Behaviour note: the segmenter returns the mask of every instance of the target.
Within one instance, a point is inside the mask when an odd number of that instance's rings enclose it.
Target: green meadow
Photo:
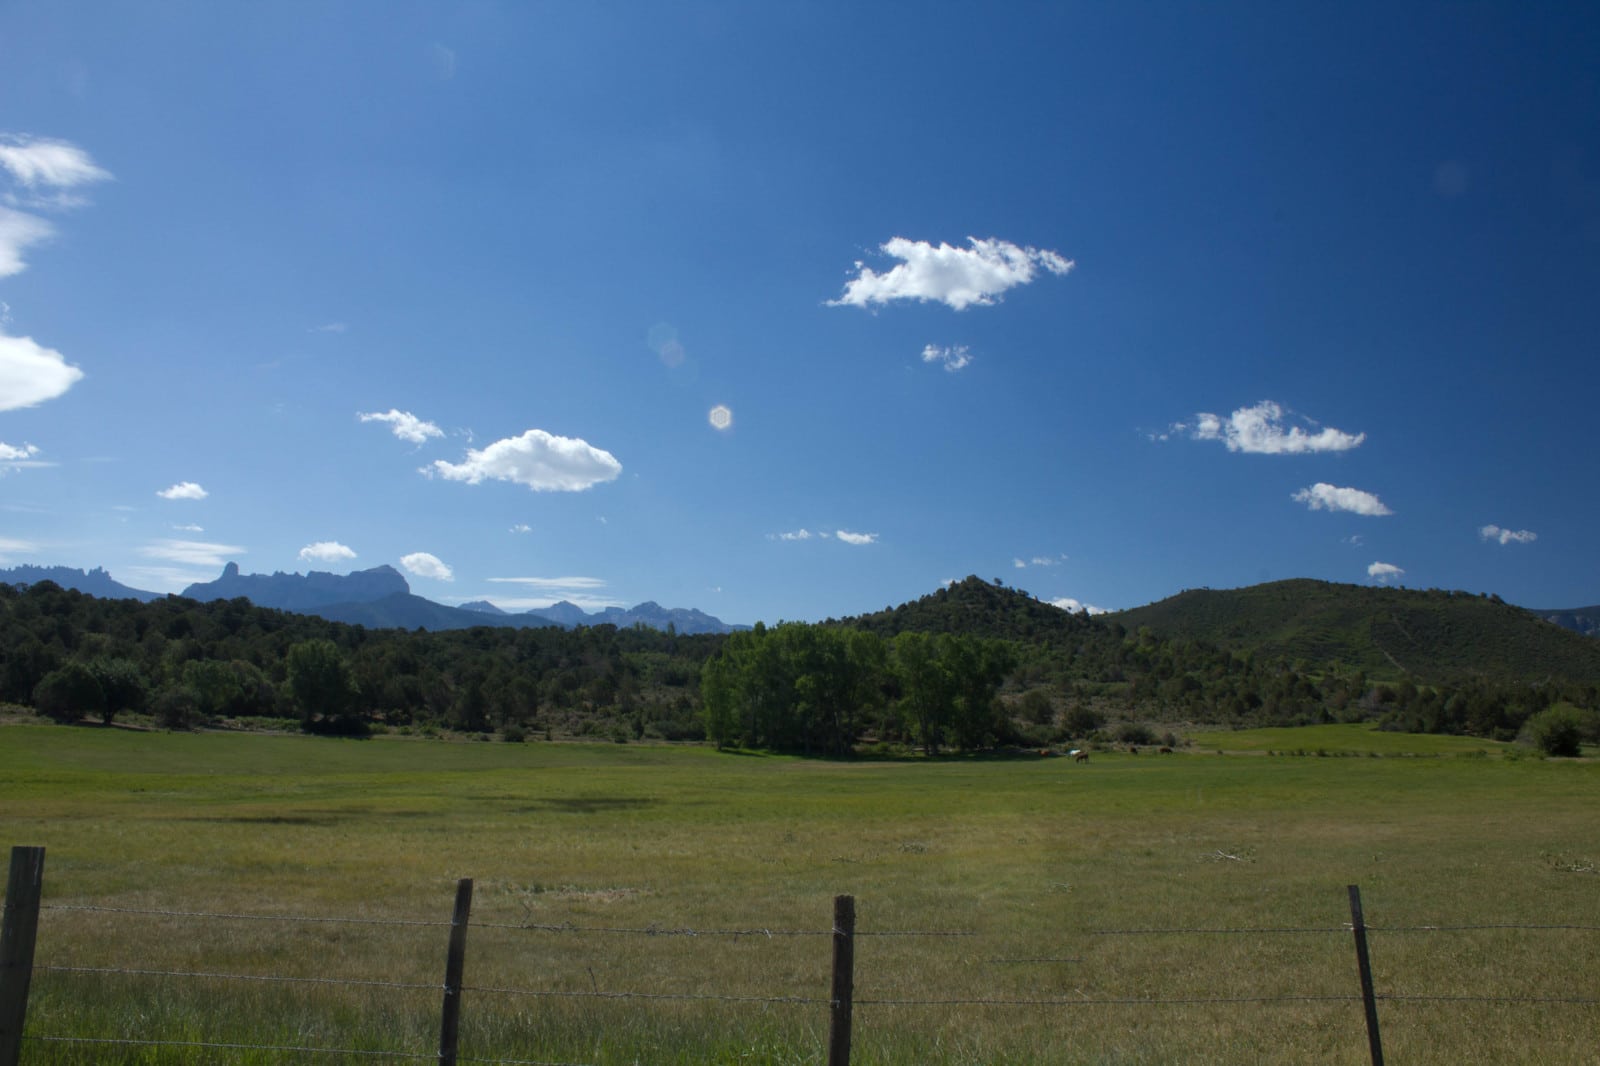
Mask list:
[[[1369,925],[1384,1045],[1390,1061],[1413,1063],[1592,1063],[1600,937],[1600,767],[1588,760],[1541,760],[1486,741],[1371,733],[1353,726],[1199,735],[1177,755],[1094,753],[1088,763],[1037,757],[822,761],[665,746],[326,739],[284,735],[178,734],[17,724],[0,727],[0,844],[46,846],[45,890],[23,1062],[132,1064],[423,1061],[435,1052],[449,916],[458,878],[475,880],[462,1018],[462,1060],[581,1064],[822,1063],[826,1054],[832,897],[856,896],[855,1063],[874,1064],[1075,1063],[1367,1063],[1368,1055],[1345,886],[1359,883]]]

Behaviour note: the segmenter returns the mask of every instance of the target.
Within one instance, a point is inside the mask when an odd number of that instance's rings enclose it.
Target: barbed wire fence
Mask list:
[[[853,896],[836,896],[831,929],[707,928],[470,921],[474,881],[460,879],[450,920],[254,913],[42,903],[44,848],[13,847],[0,936],[0,1066],[20,1066],[23,1044],[169,1049],[180,1052],[254,1052],[310,1061],[323,1057],[396,1061],[429,1061],[448,1066],[592,1066],[586,1063],[540,1059],[470,1057],[459,1054],[462,994],[553,1000],[654,1003],[709,1003],[826,1009],[829,1019],[827,1066],[849,1066],[854,1007],[893,1008],[974,1007],[1032,1009],[1099,1007],[1214,1006],[1322,1003],[1362,1005],[1372,1064],[1384,1066],[1377,1005],[1381,1003],[1534,1004],[1581,1007],[1600,1006],[1600,995],[1529,996],[1376,992],[1365,934],[1430,934],[1493,930],[1524,932],[1600,932],[1600,925],[1499,923],[1373,926],[1365,924],[1358,885],[1348,886],[1351,920],[1340,925],[1277,927],[1154,927],[1082,930],[1087,937],[1215,936],[1219,937],[1350,936],[1354,944],[1361,989],[1347,993],[1287,993],[1262,995],[1131,996],[1086,994],[1028,997],[978,996],[857,997],[854,992],[854,947],[859,938],[935,939],[975,937],[966,930],[857,930]],[[439,995],[439,1041],[435,1050],[361,1048],[124,1036],[113,1037],[25,1032],[28,991],[33,973],[300,986],[332,986]],[[443,980],[434,982],[342,977],[317,977],[160,968],[35,964],[34,957],[40,911],[153,917],[183,921],[220,921],[449,930]],[[469,984],[465,979],[468,929],[661,938],[829,939],[833,953],[828,995],[763,995],[713,992],[538,989]],[[984,960],[995,965],[1082,963],[1083,956],[1001,956]]]

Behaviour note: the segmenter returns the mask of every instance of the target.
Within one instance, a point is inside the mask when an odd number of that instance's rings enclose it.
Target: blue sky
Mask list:
[[[1600,13],[1590,5],[138,3],[9,2],[0,19],[0,564],[104,566],[127,585],[173,592],[235,560],[248,572],[402,567],[417,593],[442,602],[694,605],[732,622],[825,619],[894,605],[976,572],[1069,607],[1129,608],[1190,588],[1303,577],[1488,591],[1536,608],[1600,603],[1594,412],[1600,392]]]

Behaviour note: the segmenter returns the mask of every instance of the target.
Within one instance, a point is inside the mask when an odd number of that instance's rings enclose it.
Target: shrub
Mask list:
[[[1150,745],[1155,743],[1155,734],[1146,724],[1135,722],[1123,722],[1116,727],[1115,736],[1118,741],[1129,744],[1140,745]]]
[[[80,663],[70,663],[46,675],[33,689],[33,702],[38,713],[61,723],[76,722],[88,713],[103,714],[105,706],[104,691],[92,673]]]
[[[1581,753],[1581,743],[1589,724],[1589,716],[1577,708],[1569,705],[1558,705],[1531,716],[1524,725],[1523,733],[1531,743],[1548,756],[1575,757]]]
[[[201,724],[204,720],[198,695],[187,685],[174,685],[163,689],[151,703],[151,709],[158,724],[169,730],[190,730]]]

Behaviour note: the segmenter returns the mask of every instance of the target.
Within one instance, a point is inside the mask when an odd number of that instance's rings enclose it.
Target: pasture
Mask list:
[[[830,762],[673,747],[328,739],[8,725],[0,728],[0,844],[48,847],[28,1035],[352,1049],[350,1056],[29,1039],[25,1063],[364,1062],[431,1058],[448,930],[436,925],[276,922],[133,912],[167,911],[447,922],[457,877],[476,880],[462,1022],[462,1060],[615,1065],[823,1062],[832,896],[854,894],[860,931],[968,935],[862,936],[856,949],[855,1063],[874,1064],[1075,1063],[1365,1063],[1368,1058],[1344,886],[1362,886],[1389,1060],[1412,1063],[1590,1063],[1600,1005],[1550,1000],[1595,998],[1600,955],[1600,767],[1591,762],[1508,758],[1485,740],[1456,752],[1432,739],[1381,735],[1384,757],[1267,757],[1264,751],[1334,749],[1332,740],[1213,734],[1179,755],[1097,754],[1084,766],[1059,757]],[[323,985],[73,971],[68,968],[324,978]]]

